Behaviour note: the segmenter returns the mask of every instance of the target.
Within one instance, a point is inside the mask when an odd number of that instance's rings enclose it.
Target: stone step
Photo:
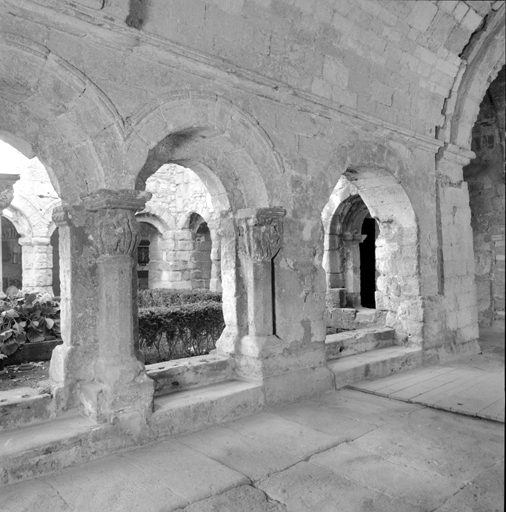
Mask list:
[[[385,319],[386,311],[362,307],[352,308],[335,307],[331,308],[327,307],[327,315],[326,319],[327,325],[327,332],[334,333],[336,329],[340,330],[344,329],[348,330],[352,330],[370,327],[383,327],[385,324]]]
[[[336,389],[340,388],[361,380],[373,380],[416,368],[422,364],[422,349],[415,347],[392,346],[345,357],[329,362],[328,366],[335,375],[335,383]]]
[[[169,393],[155,398],[154,402],[155,410],[147,425],[141,426],[134,436],[124,431],[117,424],[99,424],[78,415],[76,411],[70,412],[64,417],[31,425],[0,431],[0,486],[51,472],[99,458],[105,455],[185,432],[197,431],[203,428],[242,418],[264,409],[264,396],[263,387],[257,383],[238,381],[227,381],[194,389]]]
[[[368,327],[351,331],[347,331],[326,336],[325,345],[327,360],[331,360],[369,351],[379,348],[383,348],[394,344],[395,329],[384,327]]]
[[[150,421],[153,434],[157,437],[166,437],[197,430],[214,425],[230,421],[253,414],[264,409],[264,393],[262,385],[256,382],[228,381],[190,390],[179,391],[156,397],[155,402],[155,411]]]
[[[146,365],[146,371],[149,377],[153,379],[155,383],[155,395],[164,394],[168,392],[200,387],[224,381],[233,380],[234,376],[235,363],[232,357],[220,355],[210,354],[209,355],[197,356],[158,363]]]
[[[52,396],[40,388],[21,387],[0,392],[0,431],[43,421],[50,418],[54,407]]]

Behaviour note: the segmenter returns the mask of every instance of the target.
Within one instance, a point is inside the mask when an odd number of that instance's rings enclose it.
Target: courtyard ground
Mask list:
[[[96,461],[42,477],[1,488],[0,510],[7,512],[79,512],[112,511],[260,512],[295,511],[306,512],[371,511],[400,512],[491,512],[504,510],[504,423],[448,411],[351,389],[340,389],[309,400],[269,410],[235,422],[105,457]],[[462,358],[423,370],[447,373],[454,370],[481,372],[482,382],[494,383],[487,377],[504,369],[504,327],[482,333],[482,354]],[[403,374],[418,384],[420,370]],[[496,397],[499,390],[490,388],[480,392]],[[447,399],[455,395],[454,388],[448,386]],[[504,396],[504,382],[499,393]],[[475,385],[467,389],[471,395]]]

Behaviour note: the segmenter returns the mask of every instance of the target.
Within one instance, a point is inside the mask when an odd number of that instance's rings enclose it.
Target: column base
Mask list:
[[[255,337],[247,336],[241,339],[241,346],[242,352],[234,355],[237,375],[246,380],[253,380],[262,382],[265,392],[266,402],[271,405],[288,401],[294,401],[333,389],[334,385],[334,377],[332,372],[327,368],[325,351],[323,342],[306,343],[293,343],[289,345],[276,336]]]
[[[145,423],[153,411],[154,382],[146,374],[144,368],[131,368],[118,366],[110,367],[108,376],[112,378],[107,382],[92,382],[81,384],[79,388],[79,396],[82,414],[99,423],[115,423],[122,417],[137,417]],[[135,375],[132,379],[132,370],[138,370]]]
[[[77,390],[77,384],[79,376],[77,369],[82,367],[82,357],[77,347],[71,346],[64,344],[54,347],[52,355],[49,370],[49,384],[52,388],[52,392],[55,400],[55,410],[57,414],[73,408],[79,406],[79,400]]]

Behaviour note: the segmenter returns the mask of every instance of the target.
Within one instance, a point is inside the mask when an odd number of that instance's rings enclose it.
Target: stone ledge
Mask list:
[[[389,346],[394,345],[394,337],[395,331],[391,328],[382,328],[373,327],[369,328],[365,328],[353,331],[349,331],[335,334],[327,335],[325,342],[326,355],[329,360],[340,358],[351,355],[370,351],[377,348],[383,348]]]
[[[41,388],[20,387],[0,392],[0,431],[42,421],[49,419],[52,413],[53,397]]]
[[[211,354],[209,355],[197,356],[193,357],[146,365],[146,371],[149,377],[155,381],[155,395],[158,395],[174,391],[194,388],[234,379],[235,362],[231,357],[221,355]]]
[[[176,392],[155,398],[155,411],[147,425],[145,424],[134,436],[122,430],[121,421],[114,424],[98,424],[71,411],[63,417],[53,420],[0,432],[0,487],[14,482],[60,470],[73,465],[90,461],[112,453],[183,433],[194,432],[203,428],[227,422],[250,415],[264,409],[264,396],[263,387],[257,383],[234,381],[229,381],[197,389]]]
[[[336,389],[340,388],[361,380],[370,380],[385,377],[403,371],[414,369],[422,364],[423,350],[419,348],[403,347],[396,346],[378,349],[373,351],[350,356],[331,362],[328,366],[335,376]]]
[[[264,409],[264,395],[263,386],[256,382],[228,381],[192,390],[187,390],[160,396],[155,398],[155,411],[150,420],[150,426],[154,437],[161,438],[196,431],[206,427],[223,423],[247,416]]]

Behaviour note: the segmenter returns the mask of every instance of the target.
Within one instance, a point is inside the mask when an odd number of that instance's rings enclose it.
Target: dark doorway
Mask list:
[[[372,218],[365,218],[362,225],[361,235],[367,235],[365,239],[360,245],[360,285],[361,303],[362,307],[371,308],[375,309],[376,305],[375,300],[376,283],[375,282],[376,267],[375,246],[376,221]]]

